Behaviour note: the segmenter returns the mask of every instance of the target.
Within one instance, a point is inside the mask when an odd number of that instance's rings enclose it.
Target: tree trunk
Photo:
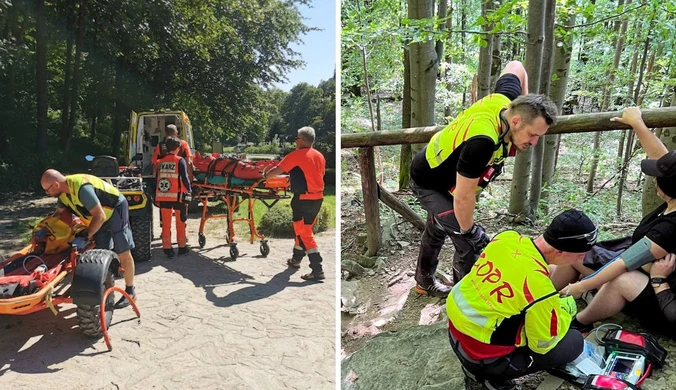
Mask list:
[[[655,178],[647,175],[644,183],[642,195],[642,215],[644,216],[651,212],[664,201],[657,196],[657,187]],[[670,127],[668,128],[663,128],[661,133],[660,138],[669,151],[676,149],[676,127]],[[676,88],[674,88],[671,99],[671,107],[676,107]]]
[[[84,43],[84,29],[86,6],[86,0],[82,0],[79,6],[78,12],[77,31],[77,37],[75,57],[73,69],[73,76],[71,96],[70,113],[68,122],[68,126],[66,134],[65,152],[68,152],[70,149],[73,133],[74,126],[76,121],[79,82],[81,71],[80,73],[81,54]]]
[[[637,41],[634,45],[634,49],[631,62],[629,74],[628,92],[624,104],[626,106],[632,105],[633,97],[632,99],[633,88],[635,80],[634,79],[637,69],[639,48],[640,46]],[[620,161],[623,155],[625,141],[629,136],[630,130],[626,130],[621,133],[621,137],[618,146],[617,157]],[[635,23],[635,39],[639,38],[641,24],[639,23]],[[618,172],[621,168],[622,164],[621,161],[618,165]]]
[[[544,30],[545,36],[543,44],[541,59],[542,58],[540,79],[539,92],[545,95],[549,95],[550,82],[551,78],[551,69],[552,63],[551,58],[553,42],[555,16],[556,0],[547,0],[545,6],[546,10],[544,22]],[[545,143],[542,138],[533,149],[533,163],[531,175],[531,179],[529,205],[530,210],[532,210],[533,216],[536,216],[541,197],[542,187],[542,177],[544,161],[544,155]]]
[[[37,122],[36,151],[41,159],[45,159],[48,153],[47,132],[48,93],[47,74],[47,45],[45,7],[45,0],[35,0],[35,7],[36,29],[35,37],[36,41],[36,72],[37,94]]]
[[[66,145],[67,131],[69,120],[69,110],[71,83],[71,79],[72,75],[71,71],[73,38],[72,30],[74,14],[74,0],[68,0],[65,2],[66,18],[66,27],[65,25],[67,39],[65,56],[64,81],[62,94],[61,117],[60,142],[62,147]]]
[[[622,197],[627,174],[627,167],[633,151],[634,132],[633,131],[628,134],[623,163],[620,173],[620,177],[618,185],[618,191],[616,213],[617,217],[621,219],[622,213]],[[648,36],[645,41],[643,55],[641,62],[637,83],[634,96],[635,101],[637,101],[639,95],[645,69],[646,59],[648,51],[650,39]]]
[[[409,44],[411,91],[411,123],[412,127],[433,125],[435,121],[434,109],[435,97],[436,77],[439,63],[437,58],[433,40],[429,39],[428,41]],[[409,20],[419,19],[432,18],[434,14],[434,0],[408,0],[409,6],[408,10]],[[412,145],[412,153],[414,154],[422,150],[424,144]]]
[[[492,40],[492,48],[491,69],[491,73],[489,89],[494,92],[495,85],[500,75],[502,68],[501,48],[502,44],[501,35],[493,35]]]
[[[466,54],[465,50],[466,46],[466,37],[465,30],[466,32],[467,14],[467,7],[466,0],[462,0],[461,3],[461,59],[461,63],[466,63]],[[464,110],[467,104],[467,89],[465,84],[465,87],[463,93],[461,110]]]
[[[444,19],[447,15],[447,11],[448,7],[447,0],[439,0],[438,9],[437,15],[439,19]],[[444,44],[442,39],[438,39],[435,44],[435,49],[438,61],[440,62],[443,57],[444,59]],[[445,23],[444,30],[448,25],[448,23]]]
[[[484,33],[481,37],[484,39],[483,46],[480,47],[478,74],[478,81],[477,100],[487,96],[490,92],[491,63],[492,51],[492,34],[487,33],[492,30],[492,23],[489,24],[487,16],[492,10],[492,0],[482,0],[481,9],[481,14],[485,21],[482,27]]]
[[[614,25],[614,45],[615,51],[612,65],[608,71],[607,82],[605,86],[601,104],[601,111],[603,112],[608,110],[609,105],[613,90],[616,70],[618,68],[622,52],[624,48],[624,37],[627,27],[627,19],[621,20],[617,19]],[[591,165],[586,187],[586,192],[592,195],[594,188],[595,178],[598,166],[600,155],[601,132],[596,132],[594,136],[593,143],[592,158]],[[621,13],[624,8],[624,0],[618,0],[618,8],[617,12]],[[627,0],[627,5],[631,4],[631,0]]]
[[[553,52],[552,68],[556,76],[555,80],[551,82],[549,95],[556,105],[560,116],[562,113],[562,109],[565,98],[570,67],[571,55],[574,42],[572,34],[567,34],[561,37],[557,37],[556,42],[553,46]],[[543,163],[543,179],[544,189],[541,195],[543,199],[548,199],[548,188],[552,183],[556,165],[556,159],[559,143],[560,135],[547,135],[544,137],[545,149]],[[576,22],[576,14],[568,14],[562,21],[562,25],[567,26],[573,26]],[[565,29],[564,32],[570,31]]]
[[[121,142],[121,134],[125,126],[125,117],[127,109],[124,100],[124,90],[127,69],[125,61],[123,57],[118,57],[115,70],[115,106],[113,122],[113,133],[111,143],[111,155],[119,158]]]
[[[530,93],[538,93],[540,80],[542,57],[545,9],[543,2],[536,0],[529,0],[528,21],[527,43],[525,67],[528,74],[529,83],[528,88]],[[532,149],[524,151],[519,151],[515,159],[513,178],[511,187],[509,207],[508,209],[511,214],[517,214],[521,217],[531,217],[531,210],[529,210],[528,195],[528,190],[531,167]]]
[[[445,27],[449,34],[447,40],[451,43],[452,28],[453,2],[451,0],[447,12],[448,17]],[[447,50],[444,59],[446,63],[446,75],[450,74],[450,66],[453,62],[453,58],[450,54],[451,50]],[[447,104],[444,108],[444,118],[447,118],[451,116],[451,108]],[[451,90],[451,83],[446,82],[446,90],[450,92]]]
[[[402,113],[402,127],[407,128],[411,127],[411,100],[410,77],[410,67],[409,52],[408,48],[404,48],[404,81],[403,90]],[[410,165],[412,160],[411,144],[403,144],[400,151],[399,190],[407,189],[409,186]]]

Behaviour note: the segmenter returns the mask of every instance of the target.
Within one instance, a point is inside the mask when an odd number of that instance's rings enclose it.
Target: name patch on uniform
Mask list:
[[[176,162],[161,162],[159,166],[159,171],[171,172],[175,172],[176,168]]]

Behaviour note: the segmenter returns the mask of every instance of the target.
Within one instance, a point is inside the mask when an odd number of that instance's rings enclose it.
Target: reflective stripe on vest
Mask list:
[[[490,344],[492,335],[505,320],[518,315],[530,304],[542,298],[548,299],[555,290],[549,278],[548,268],[542,256],[529,238],[520,235],[514,231],[506,231],[497,235],[485,249],[470,271],[452,290],[447,299],[446,306],[447,315],[458,331],[483,343]],[[527,342],[524,332],[525,327],[521,327],[518,333],[514,335],[514,345],[521,346]],[[558,341],[554,339],[537,343],[545,346]],[[545,320],[546,324],[549,330],[549,322]]]
[[[499,112],[510,104],[510,100],[502,94],[491,94],[480,100],[464,111],[445,128],[434,135],[428,144],[426,152],[426,158],[430,167],[435,168],[445,161],[461,143],[473,137],[482,136],[490,138],[496,146],[500,143],[500,123]],[[497,159],[503,155],[502,148],[498,148],[492,159]]]
[[[111,217],[115,207],[119,200],[120,192],[113,186],[107,182],[95,176],[86,174],[76,174],[66,176],[66,181],[69,190],[69,194],[63,193],[57,199],[78,216],[87,227],[90,224],[93,218],[79,198],[79,190],[84,185],[91,185],[104,211],[106,221]]]
[[[155,202],[181,202],[181,182],[179,176],[179,163],[182,158],[174,154],[169,154],[158,161],[158,169]]]

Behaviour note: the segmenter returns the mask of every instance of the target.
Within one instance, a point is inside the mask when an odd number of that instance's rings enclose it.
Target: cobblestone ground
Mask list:
[[[110,332],[113,350],[108,352],[103,340],[89,340],[78,331],[74,305],[63,305],[57,317],[47,310],[27,316],[0,316],[0,388],[24,389],[145,389],[158,388],[181,389],[335,389],[335,289],[335,230],[317,235],[327,278],[323,283],[304,282],[299,275],[310,271],[306,260],[300,270],[287,268],[286,261],[294,244],[292,239],[270,239],[271,252],[267,258],[261,258],[257,244],[239,243],[240,258],[230,262],[223,238],[224,228],[207,231],[207,245],[186,256],[168,260],[160,249],[158,216],[156,209],[153,261],[137,264],[136,283],[142,320],[139,325],[131,308],[115,311]],[[188,236],[195,247],[199,219],[189,219]],[[117,286],[124,286],[123,280],[117,280]],[[1,252],[9,253],[6,246]]]

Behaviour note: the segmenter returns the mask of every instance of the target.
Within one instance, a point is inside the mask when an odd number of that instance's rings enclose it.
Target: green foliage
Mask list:
[[[294,237],[294,233],[292,223],[292,214],[290,206],[280,207],[272,207],[263,217],[261,220],[259,229],[263,234],[274,237],[283,237],[290,238]],[[315,224],[312,231],[316,233],[328,230],[334,226],[335,214],[335,205],[324,203],[321,208]]]

